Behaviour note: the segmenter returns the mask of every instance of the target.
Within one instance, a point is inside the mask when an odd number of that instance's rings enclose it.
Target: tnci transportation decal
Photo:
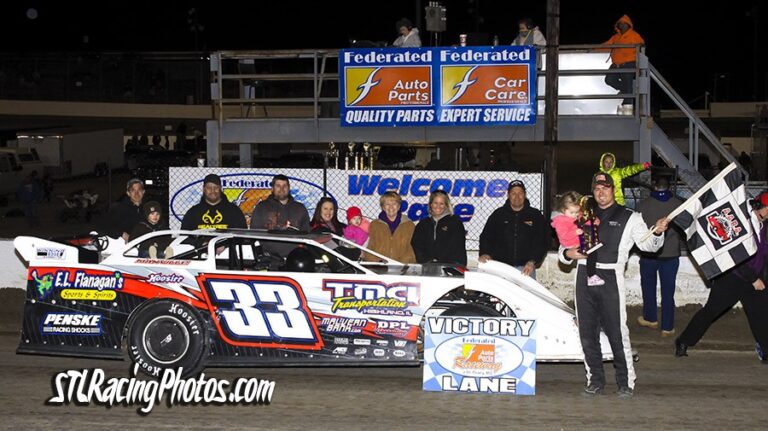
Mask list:
[[[341,51],[339,61],[341,88],[341,126],[414,126],[437,125],[499,125],[534,124],[536,120],[535,61],[536,55],[530,46],[504,47],[460,47],[392,49],[353,49]]]

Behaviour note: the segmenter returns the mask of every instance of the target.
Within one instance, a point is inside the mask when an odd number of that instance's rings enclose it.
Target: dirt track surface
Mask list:
[[[0,316],[0,414],[3,418],[0,429],[299,429],[604,429],[697,429],[764,429],[768,416],[768,366],[757,361],[744,317],[739,311],[730,313],[714,326],[706,339],[685,358],[673,358],[670,339],[659,339],[657,332],[639,329],[634,322],[637,310],[630,310],[630,329],[641,359],[635,366],[638,376],[635,398],[622,400],[615,396],[615,387],[609,384],[605,395],[594,398],[581,396],[585,371],[581,364],[539,364],[537,372],[537,395],[528,397],[478,394],[437,393],[421,391],[421,368],[384,368],[206,369],[206,376],[234,380],[241,377],[269,379],[276,383],[272,404],[251,406],[157,405],[148,417],[138,416],[135,406],[47,406],[43,402],[53,395],[51,381],[53,374],[70,369],[103,368],[108,377],[125,377],[128,373],[128,362],[20,355],[14,354],[19,340],[12,318],[20,317],[21,291],[0,289]],[[678,330],[690,319],[691,310],[679,309]],[[613,380],[612,366],[605,363],[609,383]]]

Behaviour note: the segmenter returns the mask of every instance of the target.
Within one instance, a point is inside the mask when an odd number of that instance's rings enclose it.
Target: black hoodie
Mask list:
[[[222,192],[220,202],[215,205],[211,205],[206,201],[204,195],[201,199],[201,202],[195,205],[187,211],[183,218],[181,228],[183,230],[210,229],[228,229],[235,228],[246,229],[247,227],[244,215],[240,208],[229,201]]]
[[[541,264],[546,254],[549,237],[549,225],[543,215],[536,209],[529,206],[527,199],[524,207],[519,211],[513,211],[508,199],[503,206],[494,211],[487,221],[480,238],[480,255],[487,254],[493,259],[515,266],[524,266],[528,261],[533,261],[537,266]]]

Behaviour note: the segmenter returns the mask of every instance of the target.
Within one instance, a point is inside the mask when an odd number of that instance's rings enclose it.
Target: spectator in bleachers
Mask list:
[[[406,48],[417,47],[421,47],[421,42],[418,28],[414,27],[412,22],[406,18],[401,18],[396,24],[400,36],[393,42],[393,46]]]
[[[602,45],[644,45],[644,40],[634,29],[632,21],[627,15],[623,15],[614,25],[615,34],[607,41]],[[637,48],[613,48],[609,50],[612,63],[609,69],[635,69],[637,64]],[[627,73],[607,74],[605,78],[605,83],[614,88],[623,94],[629,94],[634,92],[633,86],[635,75],[634,70],[628,70]],[[634,105],[634,98],[624,98],[623,105]]]

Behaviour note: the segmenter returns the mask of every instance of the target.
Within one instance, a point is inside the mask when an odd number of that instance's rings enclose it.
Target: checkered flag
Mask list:
[[[711,279],[744,261],[756,252],[757,246],[754,232],[759,231],[759,222],[749,206],[745,186],[735,164],[731,164],[716,177],[681,205],[682,212],[674,218],[674,222],[686,232],[688,246],[691,254],[700,267],[707,279]]]

